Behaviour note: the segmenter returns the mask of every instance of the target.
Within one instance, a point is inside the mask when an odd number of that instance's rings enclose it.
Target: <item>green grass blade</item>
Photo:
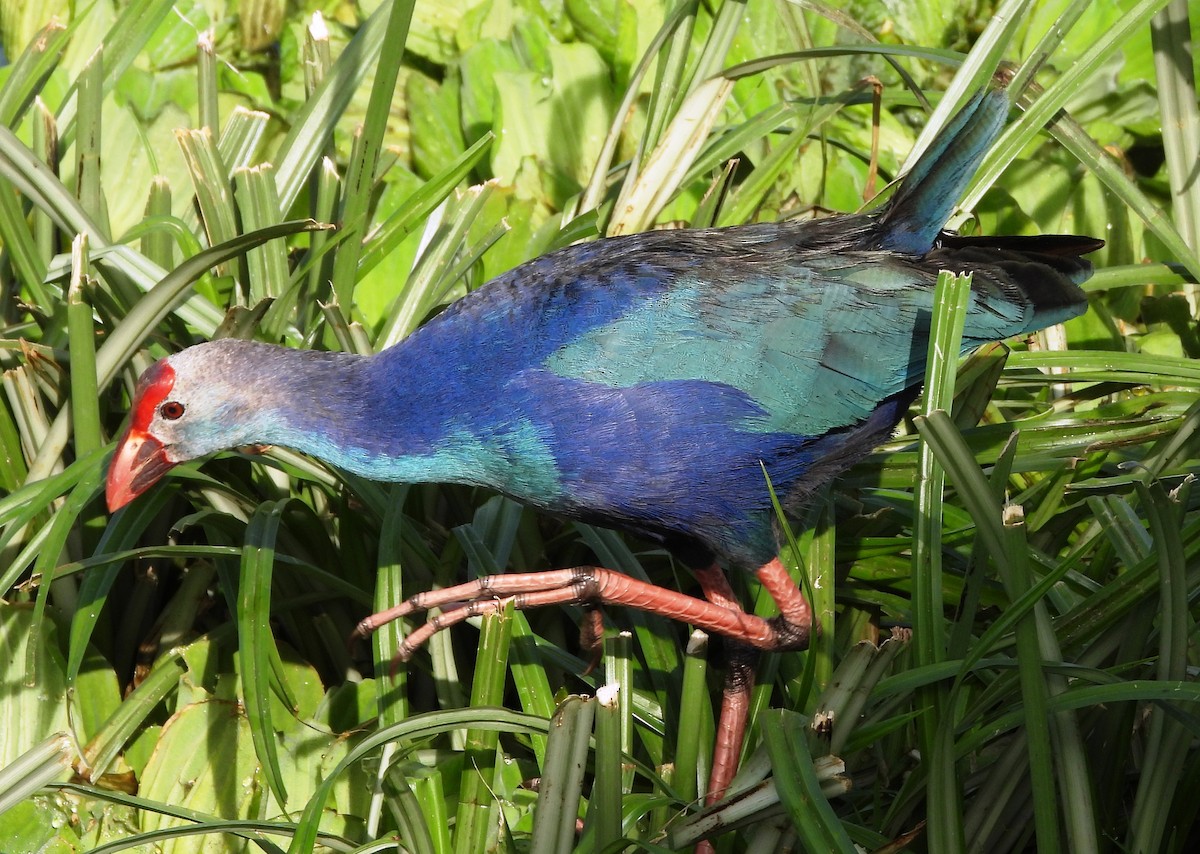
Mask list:
[[[340,220],[350,235],[338,248],[332,275],[335,298],[344,308],[353,305],[353,288],[357,278],[362,246],[362,235],[366,234],[370,203],[375,189],[374,177],[391,108],[391,102],[416,0],[394,0],[390,10],[379,60],[374,69],[374,83],[364,122],[356,140],[356,151],[350,162]]]
[[[678,721],[678,734],[674,750],[674,787],[684,805],[696,802],[700,791],[707,781],[708,771],[708,758],[712,755],[714,722],[710,696],[706,684],[707,671],[708,635],[698,630],[691,633],[686,649]]]
[[[71,412],[76,453],[85,454],[99,448],[103,443],[99,410],[99,395],[96,377],[95,354],[95,333],[91,307],[84,297],[84,288],[87,281],[88,256],[86,235],[78,235],[72,244],[72,276],[68,289],[67,305],[69,346],[71,355],[70,372]]]
[[[820,635],[811,639],[804,660],[806,690],[807,699],[802,707],[807,713],[815,704],[816,698],[832,681],[838,657],[838,634],[836,599],[837,580],[836,517],[832,496],[827,493],[825,499],[812,505],[820,510],[812,517],[811,539],[803,565],[808,576],[801,579],[803,588],[821,628]]]
[[[33,567],[33,573],[41,579],[33,612],[35,625],[41,621],[56,583],[56,566],[77,521],[86,507],[97,496],[102,478],[99,468],[84,468],[84,475],[74,487],[67,499],[55,512],[52,520],[46,528],[47,534]],[[40,656],[39,644],[40,634],[35,632],[30,638],[26,661],[26,678],[32,680],[36,678],[36,669]],[[63,594],[63,601],[59,603],[61,608],[69,612],[74,611],[71,591],[75,586],[71,582],[65,590],[61,584],[58,592]]]
[[[290,130],[281,144],[275,158],[277,188],[282,210],[289,210],[325,153],[337,122],[348,106],[357,88],[374,65],[383,46],[392,8],[392,0],[385,0],[374,11],[347,45],[313,95],[293,118]]]
[[[192,179],[196,201],[210,245],[216,245],[233,239],[238,233],[237,216],[232,197],[232,187],[227,169],[217,149],[216,141],[211,131],[206,128],[193,130],[179,130],[176,134]]]
[[[917,666],[932,665],[945,658],[949,630],[945,619],[942,574],[942,544],[944,472],[928,443],[921,443],[913,547],[914,662]],[[932,850],[961,851],[965,845],[962,823],[962,795],[952,752],[945,751],[949,721],[939,720],[935,710],[947,708],[949,692],[945,685],[919,689],[914,700],[925,712],[918,720],[923,753],[928,757],[929,823],[928,831]],[[944,271],[939,274],[935,290],[927,360],[927,376],[920,410],[927,416],[934,412],[947,413],[953,400],[956,373],[972,278]]]
[[[1165,683],[1187,678],[1189,636],[1195,629],[1188,612],[1188,590],[1184,552],[1179,533],[1179,508],[1175,499],[1167,494],[1160,483],[1139,486],[1139,498],[1148,515],[1154,547],[1153,556],[1158,566],[1160,627],[1158,645],[1157,677]],[[1142,772],[1135,798],[1128,843],[1132,850],[1161,850],[1174,829],[1170,826],[1171,808],[1183,772],[1180,757],[1185,755],[1194,736],[1183,724],[1167,715],[1163,708],[1153,708],[1150,714]]]
[[[287,500],[266,502],[255,509],[247,527],[242,557],[237,612],[243,696],[255,751],[264,773],[266,781],[281,808],[286,809],[288,797],[279,760],[275,727],[272,720],[271,699],[271,681],[279,655],[271,630],[271,581],[275,558],[275,545],[281,518],[286,508]]]
[[[620,142],[627,118],[641,92],[642,81],[667,40],[671,39],[670,58],[659,65],[645,134],[639,142],[639,152],[656,147],[661,135],[661,126],[676,112],[683,71],[683,59],[694,22],[696,0],[681,0],[666,18],[631,76],[621,103],[614,112],[614,119],[598,157],[591,177],[583,193],[572,208],[564,212],[565,219],[599,208],[607,188],[609,173]],[[631,163],[631,172],[638,166]],[[662,97],[669,92],[671,97]]]
[[[764,715],[761,721],[763,737],[770,758],[780,802],[785,808],[804,845],[808,850],[827,852],[853,852],[857,851],[823,792],[803,734],[807,728],[805,720],[801,716],[780,710]]]
[[[702,147],[710,130],[717,119],[733,87],[732,81],[722,77],[706,81],[692,91],[665,132],[662,141],[651,154],[637,179],[624,187],[615,207],[617,214],[609,224],[608,236],[644,231],[679,188],[682,180]]]
[[[218,139],[217,150],[220,160],[229,174],[257,165],[264,168],[269,164],[255,164],[256,158],[270,129],[271,115],[265,112],[238,107],[232,111],[219,135],[214,130],[213,137]]]
[[[200,32],[196,42],[197,66],[197,104],[198,128],[206,130],[212,137],[219,138],[221,133],[218,99],[218,84],[217,79],[218,65],[212,29]]]
[[[109,227],[106,202],[102,192],[100,168],[102,129],[101,117],[102,111],[104,71],[101,52],[97,51],[89,60],[78,80],[78,101],[79,107],[75,148],[75,168],[76,194],[82,208],[86,211],[109,233]]]
[[[371,642],[376,675],[376,707],[380,725],[386,727],[404,720],[409,714],[406,669],[394,667],[395,656],[404,637],[404,620],[393,620],[372,633]],[[403,508],[408,489],[407,485],[392,486],[391,497],[380,530],[379,552],[374,595],[374,610],[378,612],[404,600],[401,548],[402,538],[401,529],[405,522]]]
[[[141,253],[152,263],[164,269],[170,269],[174,264],[174,248],[171,238],[171,233],[165,228],[148,230],[141,238],[140,245]],[[172,201],[171,188],[168,180],[160,175],[153,179],[146,205],[144,222],[161,217],[165,218],[170,217]],[[180,228],[190,236],[191,232]],[[199,251],[198,242],[194,251]]]
[[[1017,655],[1021,687],[1021,695],[1026,713],[1024,736],[1028,746],[1029,771],[1032,791],[1035,832],[1039,851],[1055,852],[1060,850],[1060,832],[1056,802],[1056,771],[1052,758],[1054,753],[1047,711],[1048,694],[1041,650],[1039,646],[1037,618],[1039,606],[1035,606],[1033,612],[1016,626]],[[1007,549],[1003,563],[1008,569],[1002,576],[1011,598],[1015,599],[1031,582],[1027,556],[1028,552],[1023,515],[1018,506],[1010,506],[1005,509],[1003,530]]]
[[[584,834],[590,834],[595,849],[602,852],[622,838],[622,827],[623,755],[629,752],[623,749],[623,709],[630,709],[629,703],[621,701],[621,694],[629,692],[621,683],[611,682],[597,689],[595,701],[595,777],[588,805]]]
[[[55,18],[49,22],[32,38],[23,52],[12,64],[6,80],[0,90],[0,123],[11,128],[16,126],[60,60],[62,52],[72,32],[77,29],[76,22],[66,26]]]
[[[535,817],[529,854],[554,854],[572,849],[576,831],[576,825],[596,701],[570,695],[562,702],[552,722],[547,748],[546,764],[542,771],[539,802]]]
[[[634,749],[634,728],[632,696],[635,682],[632,636],[630,632],[620,632],[613,636],[605,638],[602,666],[606,684],[619,687],[612,701],[618,720],[618,753],[631,757]],[[632,791],[634,770],[631,765],[624,767],[619,776],[619,792],[626,794]]]
[[[46,269],[46,261],[36,241],[35,236],[21,208],[21,201],[17,194],[5,189],[0,194],[0,236],[10,262],[27,300],[44,310],[52,310],[52,298],[42,282]]]
[[[52,735],[36,746],[26,751],[15,761],[0,769],[0,815],[40,790],[44,786],[63,777],[70,769],[76,757],[75,742],[68,733],[60,732]]]
[[[1200,158],[1200,110],[1197,106],[1197,94],[1192,58],[1191,32],[1188,3],[1184,0],[1171,0],[1152,20],[1150,29],[1153,45],[1156,85],[1160,109],[1167,177],[1170,184],[1172,211],[1175,225],[1193,253],[1200,253],[1200,187],[1187,178]],[[1184,288],[1191,302],[1193,317],[1200,311],[1194,288]]]
[[[235,199],[244,230],[257,230],[276,225],[282,220],[271,167],[265,166],[238,169],[234,174]],[[275,240],[255,247],[247,253],[247,273],[251,306],[264,300],[280,298],[289,278],[286,246]],[[264,328],[264,333],[268,340],[275,340],[283,330],[278,327]]]
[[[455,852],[469,854],[485,849],[489,833],[495,826],[493,815],[497,807],[492,792],[499,740],[496,731],[472,728],[467,731],[465,750],[467,758],[462,778],[455,827]],[[507,673],[507,664],[512,622],[510,613],[488,615],[483,619],[470,702],[472,708],[501,705]]]
[[[152,720],[156,710],[176,688],[185,671],[181,649],[158,659],[148,674],[125,698],[84,749],[90,778],[93,782],[109,769],[136,734]]]

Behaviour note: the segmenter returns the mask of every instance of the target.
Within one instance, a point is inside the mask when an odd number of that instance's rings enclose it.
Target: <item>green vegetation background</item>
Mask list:
[[[706,836],[721,850],[1186,851],[1195,846],[1199,690],[1194,680],[1200,522],[1192,489],[1199,418],[1195,280],[1200,271],[1199,135],[1188,2],[666,2],[662,0],[495,0],[403,3],[163,2],[28,3],[0,2],[0,37],[11,63],[0,71],[0,655],[0,830],[3,851],[403,850],[416,852],[685,850]],[[765,661],[736,798],[701,811],[721,667],[676,624],[616,611],[601,667],[589,674],[575,642],[578,613],[560,608],[455,627],[389,676],[398,625],[349,651],[345,641],[358,618],[407,594],[476,574],[594,561],[690,591],[694,583],[664,554],[606,531],[544,519],[479,489],[369,484],[283,449],[229,455],[178,471],[149,496],[110,518],[100,496],[105,462],[138,373],[163,353],[223,334],[370,353],[401,339],[438,308],[514,265],[576,240],[669,225],[726,225],[863,208],[1002,59],[1030,86],[1026,107],[986,161],[954,224],[991,233],[1073,232],[1104,237],[1089,314],[1035,340],[987,348],[961,364],[933,359],[930,392],[896,439],[829,490],[796,529],[786,556],[811,587],[826,630],[810,651]],[[943,285],[942,352],[953,352],[954,280]],[[735,579],[746,604],[770,610],[749,580]]]

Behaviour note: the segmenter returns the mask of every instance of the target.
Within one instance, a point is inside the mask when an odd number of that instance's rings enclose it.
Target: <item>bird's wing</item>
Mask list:
[[[547,356],[542,366],[561,376],[621,389],[665,381],[693,380],[736,389],[754,401],[763,413],[742,426],[756,432],[788,432],[814,436],[860,423],[884,400],[919,383],[923,376],[936,270],[874,253],[848,253],[767,270],[761,267],[748,271],[683,275],[663,290],[631,303],[622,316],[585,330]],[[971,304],[969,327],[982,327],[979,339],[1015,334],[1028,325],[1028,308],[1017,295],[981,286]]]

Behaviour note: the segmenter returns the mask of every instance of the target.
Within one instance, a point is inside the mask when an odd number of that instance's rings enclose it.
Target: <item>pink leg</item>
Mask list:
[[[801,606],[787,610],[781,602],[781,616],[767,620],[726,604],[708,602],[631,578],[613,570],[589,566],[542,572],[487,576],[460,585],[419,594],[396,606],[363,619],[356,628],[355,637],[364,637],[392,620],[434,607],[446,609],[410,634],[397,653],[399,660],[406,660],[435,632],[473,617],[503,610],[511,600],[517,610],[560,604],[622,605],[671,618],[740,641],[754,648],[768,650],[799,649],[806,645],[810,629],[809,608],[780,564],[779,571]],[[806,622],[793,624],[784,614],[800,614]],[[766,586],[764,572],[779,562],[774,561],[758,572]],[[778,598],[771,586],[767,586],[773,597]],[[729,590],[729,603],[736,605]]]
[[[740,656],[736,650],[728,663],[720,713],[715,735],[714,751],[705,801],[706,805],[716,803],[725,793],[738,765],[746,728],[750,697],[754,683],[753,657],[744,647]],[[736,598],[722,569],[714,564],[704,569],[693,571],[705,596],[711,602],[731,610],[742,611],[742,607]]]
[[[591,673],[599,666],[603,652],[604,628],[603,614],[599,607],[586,607],[580,626],[580,650],[589,656],[589,663],[583,674],[585,676]]]
[[[715,734],[715,743],[705,804],[710,806],[720,801],[728,789],[739,764],[747,726],[750,702],[755,679],[756,650],[731,640],[722,697],[722,704]],[[803,645],[807,645],[807,632],[811,626],[811,610],[779,560],[774,560],[759,570],[758,577],[778,604],[782,614],[789,615],[795,622],[788,621],[792,631],[800,630],[805,634]],[[706,598],[711,602],[733,610],[742,610],[722,569],[714,564],[705,569],[694,571]],[[694,849],[694,854],[712,854],[714,847],[708,840],[701,840]]]
[[[755,681],[755,667],[758,656],[757,651],[732,642],[722,695],[722,705],[715,735],[714,751],[705,803],[711,805],[719,801],[725,794],[739,765],[746,729],[751,696]]]
[[[755,680],[755,648],[778,651],[806,647],[813,624],[811,608],[779,560],[775,559],[759,569],[755,574],[781,610],[780,617],[772,621],[776,631],[777,646],[771,647],[734,641],[730,653],[706,801],[707,806],[715,803],[723,797],[737,769],[744,740],[751,695]],[[716,564],[695,573],[708,601],[739,612],[741,607],[720,568]]]

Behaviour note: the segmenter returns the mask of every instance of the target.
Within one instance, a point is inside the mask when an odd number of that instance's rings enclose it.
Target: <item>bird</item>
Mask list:
[[[454,302],[398,344],[372,355],[304,350],[227,338],[191,346],[157,361],[141,375],[132,398],[130,419],[111,460],[105,490],[112,512],[152,487],[173,466],[237,446],[284,445],[363,477],[383,481],[460,483],[488,487],[542,512],[631,533],[665,548],[696,575],[704,599],[657,587],[600,566],[497,575],[416,596],[359,624],[363,635],[389,620],[437,607],[445,609],[408,635],[399,655],[405,659],[434,632],[479,613],[562,603],[624,605],[668,616],[726,637],[732,650],[802,650],[818,629],[807,601],[779,559],[778,522],[767,478],[786,509],[796,513],[836,477],[891,435],[923,383],[935,283],[941,270],[972,273],[962,351],[1066,321],[1087,309],[1082,284],[1092,273],[1086,256],[1104,242],[1084,235],[962,236],[943,230],[955,204],[1007,120],[1012,101],[1003,86],[985,86],[951,119],[881,207],[865,213],[707,229],[658,230],[571,245],[522,264]],[[753,653],[744,653],[726,678],[706,802],[724,794],[740,755],[753,676]],[[742,611],[725,570],[753,572],[775,601],[780,614],[764,619]]]

